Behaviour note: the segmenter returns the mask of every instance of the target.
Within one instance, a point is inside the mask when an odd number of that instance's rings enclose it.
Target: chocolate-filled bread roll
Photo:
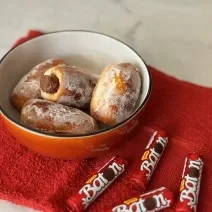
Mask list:
[[[97,130],[97,125],[95,120],[91,117],[85,113],[78,109],[66,106],[56,103],[45,100],[39,99],[31,99],[25,103],[22,109],[21,114],[20,122],[24,125],[37,130],[45,132],[54,133],[69,134],[73,135],[89,133],[93,132]]]
[[[67,65],[61,65],[53,67],[47,70],[41,78],[40,81],[41,95],[44,99],[62,104],[79,108],[85,108],[89,107],[89,105],[91,98],[97,79],[93,76],[79,67]]]
[[[141,78],[138,71],[136,67],[129,63],[122,63],[120,64],[107,66],[103,71],[98,81],[94,91],[92,97],[90,108],[91,116],[97,120],[101,122],[109,125],[113,125],[118,123],[128,118],[132,114],[135,109],[138,98],[140,93],[141,85]]]
[[[48,69],[52,67],[60,64],[64,64],[64,61],[59,59],[50,59],[41,63],[36,66],[24,76],[23,77],[18,83],[13,90],[11,94],[11,101],[14,106],[20,111],[25,103],[27,101],[30,99],[41,98],[40,85],[40,78],[43,73]]]

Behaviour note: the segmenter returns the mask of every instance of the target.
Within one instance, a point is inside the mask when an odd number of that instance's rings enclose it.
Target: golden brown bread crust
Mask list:
[[[13,90],[11,94],[11,101],[14,106],[15,106],[20,112],[22,108],[24,104],[24,103],[30,99],[41,98],[40,89],[39,82],[40,84],[40,78],[46,70],[52,67],[56,66],[60,64],[64,64],[64,61],[59,59],[51,59],[41,63],[36,66],[20,80]]]
[[[141,85],[141,78],[138,71],[136,67],[129,63],[122,63],[120,64],[107,66],[103,71],[100,77],[94,90],[91,102],[90,108],[91,116],[96,119],[96,120],[109,125],[113,125],[118,123],[128,118],[132,114],[135,109],[138,98],[140,93]]]
[[[37,130],[52,133],[56,133],[69,134],[73,135],[89,133],[94,132],[98,129],[96,122],[93,118],[78,109],[66,106],[45,100],[39,99],[31,99],[25,103],[22,109],[21,114],[20,122],[24,125]]]
[[[97,79],[93,76],[79,67],[66,65],[61,65],[53,67],[47,70],[41,78],[40,81],[41,95],[44,99],[62,104],[79,108],[88,108],[91,98]],[[59,86],[57,86],[58,82],[54,79],[53,75],[57,77],[59,81]],[[56,86],[58,89],[54,90]]]

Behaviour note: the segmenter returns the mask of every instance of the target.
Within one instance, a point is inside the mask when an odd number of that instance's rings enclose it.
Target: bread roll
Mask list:
[[[103,71],[98,81],[92,96],[90,109],[91,115],[94,119],[109,125],[113,125],[118,123],[128,118],[132,114],[135,109],[138,98],[140,93],[141,85],[141,78],[138,71],[136,67],[129,63],[122,63],[120,64],[107,66]]]
[[[40,78],[43,73],[48,69],[52,67],[60,64],[64,64],[64,61],[63,61],[59,59],[52,59],[45,61],[36,66],[20,80],[13,90],[11,96],[11,101],[14,106],[20,111],[27,100],[28,101],[29,99],[40,98],[41,98],[40,87]]]
[[[94,132],[97,130],[97,125],[95,120],[91,117],[85,113],[78,109],[73,108],[52,102],[46,100],[38,99],[31,99],[25,103],[22,109],[21,114],[20,122],[24,125],[34,129],[46,132],[53,133],[71,134],[72,135],[82,134]]]
[[[85,108],[89,107],[90,100],[96,83],[96,78],[85,71],[81,68],[74,66],[63,65],[59,65],[47,70],[41,78],[40,81],[41,94],[44,99],[62,104],[79,108]]]

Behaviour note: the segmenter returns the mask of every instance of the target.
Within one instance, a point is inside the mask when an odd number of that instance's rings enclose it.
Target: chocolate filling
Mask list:
[[[40,87],[42,91],[48,93],[52,94],[57,92],[60,85],[59,82],[59,80],[55,74],[51,74],[53,75],[48,76],[50,75],[43,75],[40,80]]]

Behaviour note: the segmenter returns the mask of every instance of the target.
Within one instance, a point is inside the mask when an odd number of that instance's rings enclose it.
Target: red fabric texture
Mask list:
[[[212,115],[211,111],[212,103],[212,89],[198,86],[190,83],[184,82],[168,76],[150,67],[153,80],[153,85],[152,94],[146,111],[145,124],[146,127],[139,127],[134,135],[118,146],[113,148],[109,153],[103,154],[100,158],[78,161],[73,161],[54,159],[42,156],[29,150],[18,143],[9,133],[0,119],[0,199],[4,199],[39,210],[47,212],[64,212],[66,199],[72,194],[78,191],[79,188],[84,185],[85,181],[108,160],[116,153],[129,161],[129,167],[123,175],[88,208],[87,212],[101,212],[111,207],[121,203],[127,199],[139,195],[139,192],[132,189],[130,185],[130,179],[136,163],[139,159],[153,131],[152,128],[158,126],[167,130],[170,136],[169,142],[158,166],[152,177],[148,190],[160,187],[165,186],[175,192],[176,198],[179,190],[182,171],[186,155],[191,152],[197,152],[203,155],[205,160],[198,209],[201,212],[210,212],[212,208],[212,169],[211,170],[212,159],[211,155],[212,149],[212,145],[211,141],[212,135]],[[36,31],[31,31],[26,37],[19,39],[16,45],[43,33]],[[163,211],[174,211],[171,209],[167,209]]]
[[[35,30],[30,30],[27,34],[26,36],[20,38],[15,42],[14,46],[16,46],[29,40],[30,39],[37,37],[41,35],[43,35],[43,33],[39,31]]]

